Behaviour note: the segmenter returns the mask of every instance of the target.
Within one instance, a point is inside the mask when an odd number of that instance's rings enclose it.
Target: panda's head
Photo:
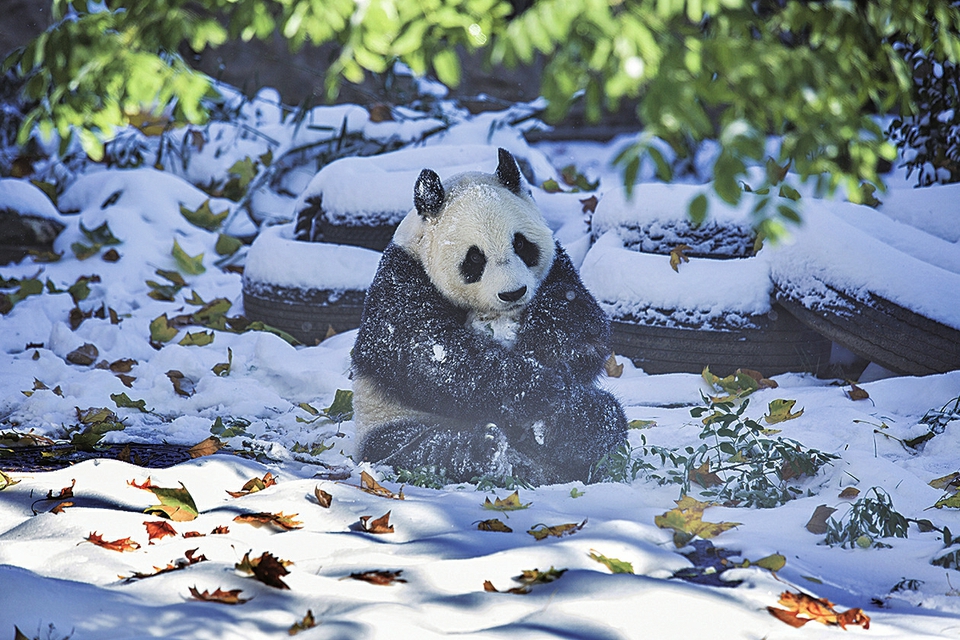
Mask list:
[[[426,169],[421,172],[414,189],[415,209],[403,220],[394,237],[394,241],[420,260],[431,280],[444,296],[459,307],[487,316],[516,315],[533,297],[553,263],[555,247],[551,231],[522,181],[516,161],[509,152],[499,149],[499,165],[494,173],[468,172],[456,175],[443,184],[435,171]]]

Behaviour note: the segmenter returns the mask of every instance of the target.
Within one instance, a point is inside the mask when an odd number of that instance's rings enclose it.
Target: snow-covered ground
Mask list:
[[[209,200],[211,214],[228,214],[222,227],[209,231],[187,221],[180,208],[195,212],[209,197],[196,187],[224,177],[234,162],[308,143],[322,133],[348,128],[370,139],[410,141],[439,120],[368,123],[363,109],[316,110],[314,127],[294,130],[263,100],[245,116],[267,136],[251,136],[223,124],[210,128],[210,140],[177,170],[89,168],[70,178],[57,208],[23,181],[0,181],[0,204],[63,222],[56,262],[25,261],[0,267],[6,293],[28,293],[31,279],[44,285],[0,317],[0,460],[18,438],[69,440],[73,432],[103,430],[102,442],[195,444],[218,434],[227,449],[165,469],[148,469],[115,459],[90,460],[55,471],[0,474],[0,634],[47,638],[272,638],[303,627],[304,638],[428,638],[452,635],[485,638],[819,638],[845,633],[880,638],[956,638],[960,633],[960,551],[949,532],[960,532],[957,507],[932,508],[952,489],[930,482],[960,471],[960,421],[950,411],[960,393],[960,371],[918,378],[888,376],[860,385],[866,399],[844,382],[788,373],[748,396],[742,420],[755,420],[765,429],[754,436],[836,456],[812,477],[792,478],[797,497],[772,508],[705,505],[704,523],[735,523],[678,549],[673,529],[658,526],[680,498],[680,484],[656,482],[676,468],[649,447],[680,454],[718,441],[702,437],[704,394],[719,394],[700,375],[647,375],[624,360],[622,375],[601,380],[626,406],[634,459],[649,465],[623,482],[519,488],[519,509],[509,510],[511,489],[455,485],[429,489],[394,483],[388,470],[353,464],[353,423],[324,417],[340,390],[349,390],[350,331],[313,346],[292,346],[275,334],[224,321],[243,314],[240,273],[248,248],[227,254],[219,234],[250,235],[256,228],[225,198]],[[651,268],[645,296],[711,295],[714,311],[764,312],[770,269],[833,269],[834,282],[882,287],[887,296],[960,329],[956,187],[913,188],[896,174],[879,213],[840,202],[811,202],[809,230],[798,232],[795,245],[750,259],[750,274],[710,274],[694,261],[671,271],[667,257]],[[570,163],[600,183],[598,215],[616,221],[620,177],[607,165],[624,141],[526,146],[517,130],[486,115],[463,119],[423,148],[425,167],[452,145],[491,144],[474,168],[492,171],[499,145],[529,159],[540,181]],[[806,526],[821,504],[832,508],[834,521],[847,524],[857,501],[884,495],[907,520],[906,537],[857,536],[832,546]],[[579,195],[536,192],[548,221],[579,265],[598,247],[607,273],[629,270],[616,260],[624,245],[608,234],[592,245]],[[852,616],[846,632],[813,621],[796,630],[768,612],[787,591],[828,599],[839,612],[861,609],[870,623]],[[265,221],[289,218],[312,173],[300,167],[252,200]],[[639,201],[651,210],[683,214],[695,187],[647,185]],[[330,249],[332,269],[316,275],[351,282],[370,271],[351,271],[349,252]],[[302,257],[280,253],[256,269],[278,280],[301,267]],[[184,499],[185,492],[194,500],[169,521],[150,508]],[[704,484],[728,481],[731,473],[712,465],[697,476]],[[794,401],[787,421],[770,423],[778,400]],[[200,600],[219,590],[240,598],[234,605]],[[84,344],[96,347],[91,364],[74,363]],[[363,491],[365,470],[387,491]],[[477,525],[496,519],[513,531],[485,531]],[[118,244],[93,231],[105,223]],[[379,187],[357,179],[357,194]],[[704,585],[674,576],[699,573]],[[94,255],[79,261],[75,242]],[[709,502],[695,482],[689,495]],[[932,434],[921,447],[903,443]],[[258,527],[242,515],[261,514]]]

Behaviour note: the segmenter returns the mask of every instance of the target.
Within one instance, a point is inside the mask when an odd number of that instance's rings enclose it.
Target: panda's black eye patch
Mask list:
[[[466,255],[459,268],[464,281],[469,284],[479,282],[483,273],[487,260],[485,254],[475,245],[469,248]]]
[[[534,267],[539,263],[540,257],[540,252],[539,247],[528,239],[521,233],[515,233],[513,241],[513,249],[517,256],[530,268]]]

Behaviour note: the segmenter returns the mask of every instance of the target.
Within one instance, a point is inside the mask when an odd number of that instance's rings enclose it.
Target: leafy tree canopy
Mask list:
[[[176,120],[198,123],[206,119],[205,99],[213,94],[209,78],[192,70],[177,52],[217,46],[229,38],[266,39],[279,31],[295,49],[305,44],[337,43],[340,53],[326,74],[326,94],[334,98],[342,81],[360,82],[368,72],[383,73],[397,59],[419,74],[431,73],[451,87],[460,83],[459,49],[484,51],[490,62],[511,65],[531,62],[538,53],[547,59],[540,92],[549,100],[548,119],[561,117],[575,99],[583,99],[589,119],[598,120],[625,99],[637,100],[637,115],[645,135],[619,157],[627,185],[632,184],[644,160],[654,161],[662,178],[671,179],[671,167],[652,143],[658,137],[682,154],[704,139],[717,139],[722,147],[713,167],[715,192],[727,202],[738,202],[746,167],[766,161],[768,135],[779,136],[778,156],[767,162],[769,184],[776,184],[786,166],[830,194],[840,185],[852,201],[861,197],[864,185],[880,185],[878,162],[895,158],[896,153],[873,114],[914,113],[913,72],[901,49],[955,63],[960,62],[960,3],[944,0],[919,3],[902,0],[538,0],[517,15],[508,0],[135,0],[52,0],[56,24],[4,62],[26,78],[25,97],[38,102],[23,123],[18,141],[24,144],[36,125],[44,135],[56,131],[65,142],[75,131],[87,152],[96,159],[115,128],[151,112],[170,111]],[[775,233],[784,217],[796,219],[795,209],[766,199],[757,208],[758,223]],[[702,201],[690,211],[696,218],[706,214]]]

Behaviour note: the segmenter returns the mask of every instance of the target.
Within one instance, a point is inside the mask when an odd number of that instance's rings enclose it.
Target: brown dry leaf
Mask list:
[[[854,499],[860,494],[860,490],[855,487],[851,486],[844,489],[839,495],[839,499]]]
[[[74,502],[70,501],[65,501],[58,504],[51,509],[49,513],[58,514],[62,513],[66,508],[74,506]]]
[[[130,538],[124,538],[109,542],[104,540],[97,532],[91,532],[85,540],[105,549],[121,552],[138,550],[141,545]]]
[[[211,535],[229,534],[229,527],[220,525],[222,526],[218,526],[211,531]]]
[[[361,529],[365,532],[376,534],[385,534],[394,533],[394,526],[389,524],[390,510],[385,514],[378,518],[371,520],[372,516],[360,516],[360,523]]]
[[[245,599],[238,596],[243,591],[239,589],[224,591],[219,588],[212,592],[205,590],[200,593],[195,586],[189,588],[191,596],[195,599],[207,602],[214,602],[232,605],[240,604],[250,601],[249,597]]]
[[[285,530],[293,530],[302,528],[302,522],[293,519],[299,514],[293,514],[287,515],[282,512],[276,513],[260,512],[258,513],[250,513],[238,515],[234,518],[234,522],[250,524],[255,526],[268,525],[272,525]]]
[[[827,531],[827,520],[837,510],[824,504],[817,507],[805,527],[809,531],[817,535],[824,535]]]
[[[178,370],[169,370],[165,374],[171,382],[176,394],[182,397],[191,397],[195,392],[195,387],[196,383]]]
[[[182,537],[186,539],[188,538],[205,537],[205,534],[203,534],[197,531],[191,531],[187,532],[183,532]]]
[[[844,629],[848,626],[862,626],[866,631],[870,625],[870,618],[858,608],[853,608],[841,613],[835,610],[833,603],[823,598],[815,598],[803,593],[783,592],[778,602],[788,608],[782,609],[774,607],[767,607],[768,611],[780,620],[794,627],[799,627],[813,620],[832,626],[839,626]]]
[[[741,368],[737,371],[752,378],[757,382],[760,389],[777,388],[779,386],[777,382],[771,379],[766,378],[759,371],[743,368]]]
[[[308,609],[307,613],[302,620],[293,624],[288,630],[288,634],[292,636],[302,631],[315,627],[317,623],[311,610]]]
[[[73,490],[77,481],[73,478],[70,486],[62,488],[58,494],[54,495],[53,490],[49,490],[45,500],[62,500],[75,497]]]
[[[587,198],[579,200],[582,206],[582,213],[594,213],[599,201],[595,195],[592,195]]]
[[[183,569],[191,565],[209,560],[203,555],[196,556],[197,548],[185,551],[185,558],[170,563],[165,567],[158,567],[154,566],[154,571],[150,573],[134,572],[130,577],[119,576],[120,579],[127,583]]]
[[[621,377],[625,366],[617,361],[615,353],[611,353],[610,357],[607,360],[604,365],[605,372],[608,377],[617,378]]]
[[[710,461],[705,461],[701,466],[695,469],[691,469],[688,475],[689,480],[696,483],[702,487],[707,488],[723,484],[723,480],[714,472],[710,472]]]
[[[191,458],[198,458],[214,454],[223,446],[219,439],[214,436],[211,436],[191,447],[187,452]]]
[[[143,482],[139,483],[134,479],[127,481],[128,486],[143,490],[151,490],[157,487],[157,485],[153,484],[150,476]]]
[[[330,508],[332,503],[332,495],[329,493],[320,489],[319,486],[315,487],[314,494],[320,506],[326,508]]]
[[[669,261],[671,267],[675,272],[679,272],[679,264],[689,262],[689,259],[684,252],[691,249],[691,247],[685,244],[680,244],[671,249]]]
[[[486,580],[483,585],[484,591],[488,592],[499,593],[526,594],[530,592],[530,587],[526,586],[514,587],[502,592],[497,589],[490,580]]]
[[[292,562],[279,559],[268,552],[264,552],[260,557],[251,559],[248,552],[239,563],[235,565],[236,570],[251,575],[260,582],[278,589],[288,590],[289,586],[281,578],[289,574],[287,568]]]
[[[254,478],[246,482],[240,491],[236,492],[227,491],[228,494],[235,498],[243,497],[252,493],[258,492],[276,484],[276,479],[271,472],[267,472],[262,478]]]
[[[376,103],[368,107],[369,117],[371,122],[378,123],[382,122],[393,121],[394,119],[390,105],[382,103]]]
[[[538,541],[539,541],[551,536],[560,538],[566,535],[571,535],[581,530],[587,522],[587,518],[580,523],[568,523],[559,525],[549,526],[542,524],[534,525],[527,533],[531,535]]]
[[[403,570],[392,571],[380,570],[371,570],[373,571],[359,572],[352,573],[344,579],[353,579],[362,581],[377,585],[386,586],[396,583],[406,583],[407,581],[399,577]]]
[[[153,544],[153,540],[157,539],[161,539],[165,537],[178,535],[175,529],[166,521],[160,520],[162,521],[145,521],[143,524],[145,525],[148,535],[148,544]]]
[[[478,530],[485,531],[511,533],[513,530],[499,519],[488,519],[478,523]]]
[[[944,491],[960,489],[960,471],[959,471],[934,479],[927,484],[932,487]]]
[[[402,491],[398,494],[393,493],[381,485],[366,471],[361,471],[361,483],[359,488],[363,491],[371,494],[387,498],[400,500],[404,499]]]
[[[869,399],[869,395],[867,391],[855,384],[851,383],[851,389],[845,392],[849,399],[855,401]]]

